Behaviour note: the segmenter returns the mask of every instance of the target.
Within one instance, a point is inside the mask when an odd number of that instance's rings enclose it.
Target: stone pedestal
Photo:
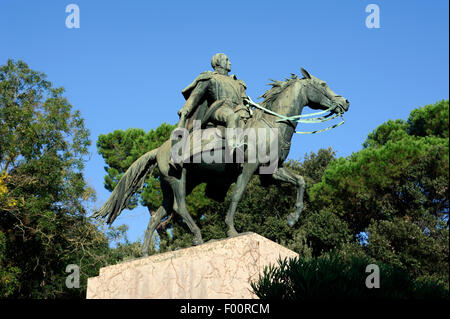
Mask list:
[[[221,299],[256,298],[251,289],[250,282],[256,281],[266,265],[276,264],[278,258],[293,257],[298,256],[296,253],[255,233],[247,233],[236,237],[220,240],[188,248],[146,257],[100,269],[99,277],[88,278],[87,299],[106,298],[128,298],[132,299],[143,298],[156,299],[189,298],[214,298]]]

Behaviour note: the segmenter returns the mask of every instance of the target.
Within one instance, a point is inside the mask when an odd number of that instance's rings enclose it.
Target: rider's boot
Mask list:
[[[234,156],[235,149],[245,144],[242,140],[241,142],[241,136],[237,134],[239,133],[236,131],[232,133],[232,138],[227,139],[227,146],[230,153],[230,156]],[[227,128],[232,129],[238,129],[239,127],[240,116],[236,113],[232,113],[231,115],[227,117]]]

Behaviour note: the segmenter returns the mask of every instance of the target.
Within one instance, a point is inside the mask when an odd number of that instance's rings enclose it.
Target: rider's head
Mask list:
[[[228,72],[232,71],[231,70],[231,64],[227,56],[223,53],[218,53],[213,56],[213,57],[211,61],[212,66],[215,71],[221,74],[228,75]]]

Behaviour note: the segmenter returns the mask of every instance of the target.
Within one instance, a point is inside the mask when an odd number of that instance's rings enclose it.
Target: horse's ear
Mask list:
[[[311,79],[311,77],[310,73],[303,68],[301,68],[301,72],[304,77],[308,79]]]

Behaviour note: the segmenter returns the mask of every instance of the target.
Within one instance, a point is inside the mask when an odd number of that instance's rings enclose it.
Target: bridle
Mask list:
[[[300,134],[313,134],[322,132],[338,127],[344,123],[343,113],[337,113],[333,115],[332,110],[335,108],[330,106],[328,109],[318,112],[307,114],[301,115],[297,115],[288,117],[268,109],[253,101],[249,97],[249,104],[265,112],[280,118],[275,121],[278,122],[282,122],[284,121],[302,123],[306,123],[310,124],[315,123],[322,123],[333,119],[340,116],[342,120],[341,122],[320,130],[305,132],[299,131],[295,131],[295,133]],[[328,112],[330,113],[324,116],[318,116],[324,114]]]

